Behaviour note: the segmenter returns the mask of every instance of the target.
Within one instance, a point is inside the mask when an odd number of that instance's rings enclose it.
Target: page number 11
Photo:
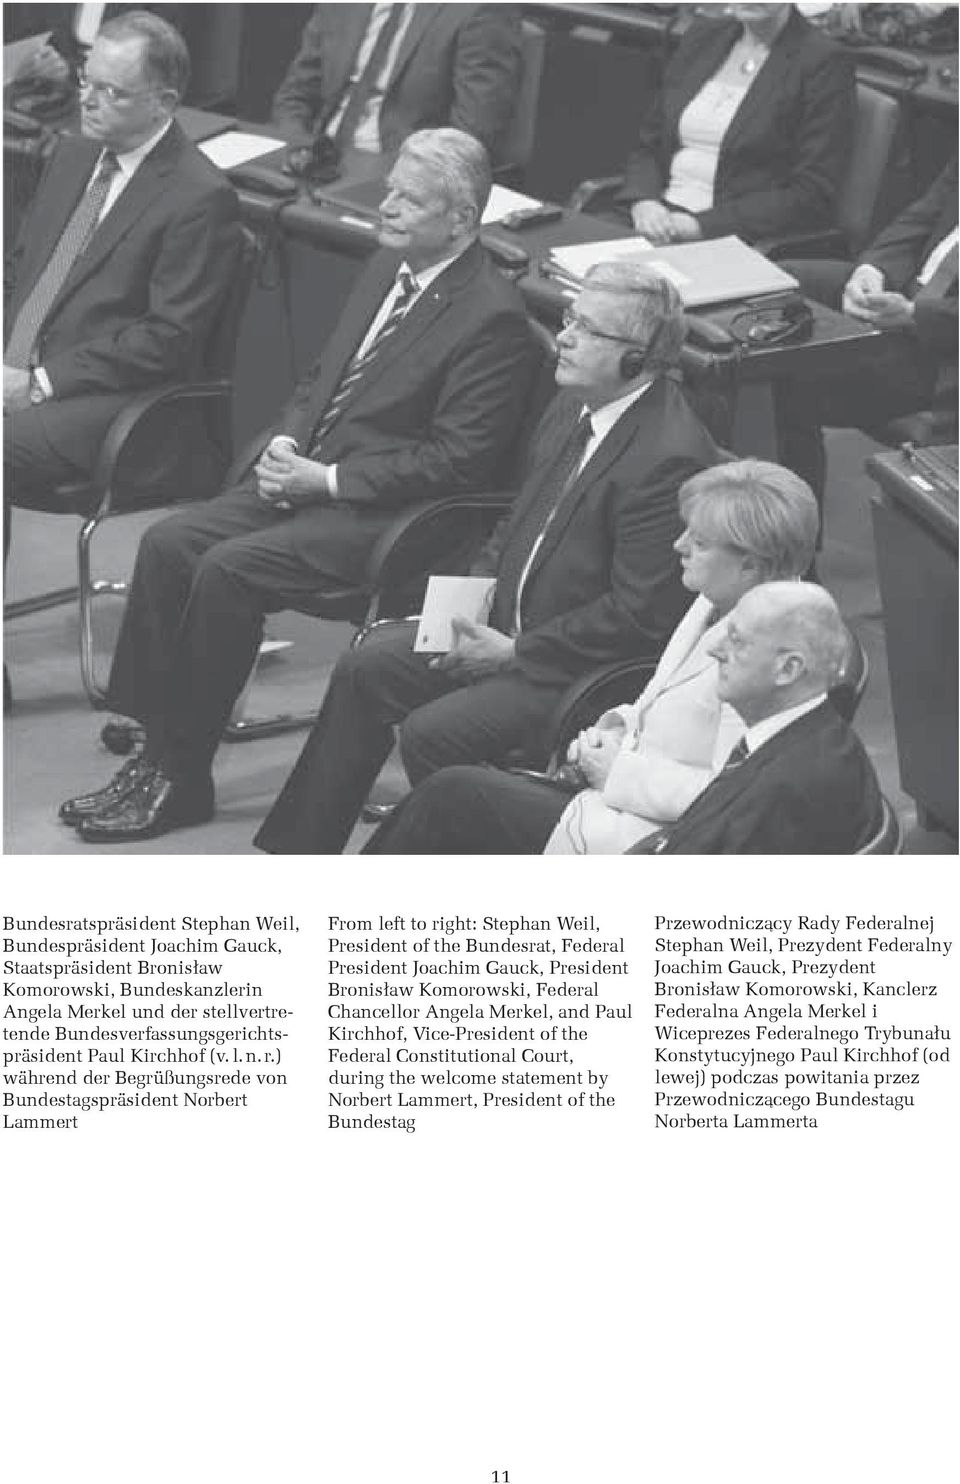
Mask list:
[[[492,1472],[492,1484],[510,1484],[509,1473],[507,1470],[496,1470]]]

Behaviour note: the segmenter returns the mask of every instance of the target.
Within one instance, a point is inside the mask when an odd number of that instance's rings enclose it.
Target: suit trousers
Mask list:
[[[823,427],[857,427],[869,432],[893,419],[932,406],[937,374],[936,362],[909,332],[891,331],[864,343],[864,360],[853,369],[809,381],[780,380],[773,383],[779,460],[808,482],[822,506],[826,476],[826,463],[822,431]],[[798,278],[801,292],[810,298],[840,310],[843,289],[855,266],[852,262],[812,260],[782,263],[783,268]]]
[[[482,761],[503,761],[516,750],[537,761],[548,749],[547,724],[563,688],[534,685],[520,674],[508,673],[461,685],[428,666],[429,656],[413,652],[415,625],[407,620],[377,626],[360,644],[343,655],[336,666],[316,724],[287,783],[253,842],[262,850],[280,854],[329,854],[343,851],[369,790],[392,749],[396,725],[401,759],[412,784],[451,765]]]
[[[541,854],[570,797],[569,792],[552,784],[487,767],[463,766],[446,768],[424,780],[369,840],[363,854]]]
[[[117,711],[140,720],[147,730],[147,757],[162,764],[173,778],[195,780],[207,774],[224,728],[256,658],[266,614],[287,609],[313,612],[318,589],[326,582],[341,580],[345,563],[335,560],[336,541],[330,541],[332,571],[324,565],[324,532],[335,531],[342,514],[321,505],[289,514],[278,513],[258,498],[252,478],[216,498],[193,505],[151,526],[142,538],[109,681],[109,703]]]
[[[67,399],[61,403],[54,401],[24,408],[4,417],[4,558],[9,546],[10,506],[18,506],[56,513],[61,508],[54,497],[57,484],[87,477],[92,473],[105,433],[129,395],[108,393]]]

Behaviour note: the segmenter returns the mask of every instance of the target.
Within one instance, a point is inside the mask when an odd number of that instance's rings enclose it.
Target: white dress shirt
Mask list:
[[[357,123],[352,140],[348,142],[351,147],[372,152],[381,152],[379,122],[383,101],[405,35],[413,15],[413,4],[407,4],[403,6],[404,13],[373,89]],[[392,8],[391,4],[377,3],[373,7],[366,31],[355,59],[348,86],[339,105],[329,121],[326,131],[329,136],[335,135],[352,93],[371,55]]]

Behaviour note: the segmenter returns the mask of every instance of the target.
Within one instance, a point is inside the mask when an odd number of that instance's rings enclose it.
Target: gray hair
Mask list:
[[[686,332],[682,300],[670,281],[636,261],[615,260],[593,264],[583,281],[583,287],[592,291],[608,291],[616,308],[616,317],[620,332],[646,350],[646,369],[652,372],[668,370],[677,366]]]
[[[695,520],[698,535],[755,559],[763,582],[803,576],[813,562],[819,525],[819,508],[810,487],[797,475],[778,464],[747,458],[710,467],[694,475],[681,486],[678,497],[681,516],[688,525]]]
[[[781,646],[799,653],[803,660],[806,678],[814,687],[829,690],[841,677],[849,651],[849,635],[836,603],[830,594],[816,583],[772,582],[753,589],[748,597],[757,599],[767,611],[765,626]]]
[[[478,226],[491,191],[492,175],[488,154],[482,143],[462,130],[446,127],[415,131],[404,140],[398,158],[411,161],[425,169],[448,207],[455,209],[470,209],[474,215],[474,225]]]
[[[97,36],[109,41],[139,40],[142,44],[141,64],[145,80],[157,89],[174,92],[180,101],[189,83],[190,71],[189,53],[182,36],[173,26],[159,16],[144,10],[132,10],[104,23]]]

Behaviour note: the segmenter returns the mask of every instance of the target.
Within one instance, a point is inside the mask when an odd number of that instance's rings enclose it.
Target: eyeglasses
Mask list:
[[[624,336],[602,331],[581,317],[572,309],[568,308],[564,312],[562,318],[562,326],[564,330],[572,329],[578,334],[586,335],[593,338],[640,347],[640,342],[633,337]]]
[[[78,75],[78,86],[81,91],[93,93],[103,98],[112,105],[118,105],[126,103],[155,91],[152,87],[134,90],[121,88],[109,83],[100,82],[89,78],[85,72],[81,70]]]

